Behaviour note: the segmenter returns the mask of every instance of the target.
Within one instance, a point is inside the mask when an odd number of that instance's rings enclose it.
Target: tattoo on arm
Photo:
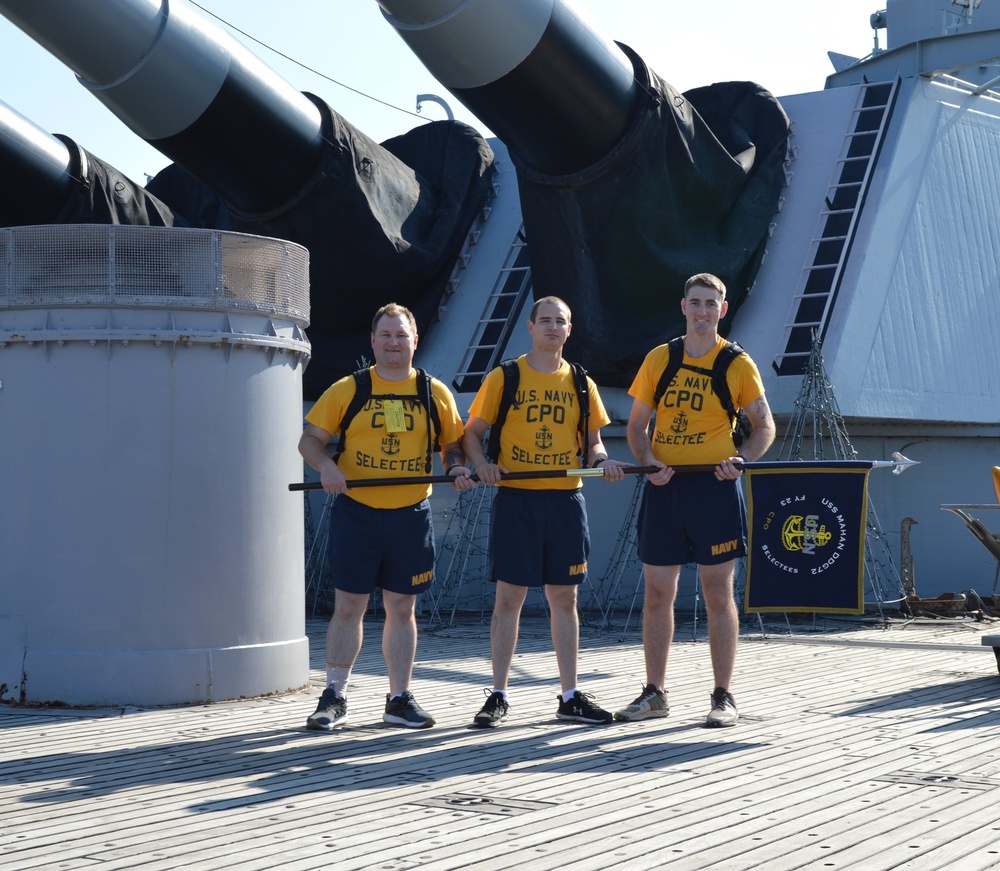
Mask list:
[[[741,455],[752,461],[758,459],[765,454],[775,439],[775,425],[771,411],[765,397],[761,396],[752,403],[748,410],[753,427],[753,431],[746,443],[742,446]]]
[[[771,418],[771,414],[769,406],[764,397],[759,397],[753,404],[753,409],[756,415],[758,415],[763,422]]]
[[[447,451],[443,458],[443,465],[445,469],[449,469],[455,465],[464,466],[466,465],[466,458],[463,452],[456,448]]]

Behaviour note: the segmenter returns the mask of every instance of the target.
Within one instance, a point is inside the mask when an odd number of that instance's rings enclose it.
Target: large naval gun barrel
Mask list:
[[[322,150],[322,120],[319,108],[281,79],[241,45],[187,5],[156,0],[84,2],[77,0],[2,0],[0,12],[71,69],[82,85],[142,138],[182,166],[194,166],[193,174],[241,212],[266,212],[282,206],[290,193],[303,187],[318,164]],[[220,150],[212,145],[221,136],[229,147]],[[259,176],[253,185],[245,182],[253,172]]]
[[[485,0],[378,0],[384,15],[431,73],[498,136],[518,159],[538,172],[557,177],[588,169],[612,152],[625,137],[643,102],[642,88],[634,77],[632,63],[622,50],[593,29],[568,5],[559,1],[495,3]]]
[[[516,165],[535,296],[555,294],[567,300],[575,313],[571,354],[605,385],[628,386],[646,350],[684,331],[679,304],[684,282],[692,274],[711,271],[725,280],[732,314],[752,287],[784,178],[788,118],[772,95],[754,82],[728,82],[680,93],[652,72],[631,48],[605,39],[563,0],[378,0],[384,16],[437,79],[506,143]]]
[[[0,102],[0,167],[18,166],[18,171],[0,173],[0,226],[7,226],[13,223],[36,224],[52,222],[61,210],[72,186],[70,150],[65,143],[47,133],[5,103]]]
[[[186,226],[186,222],[165,205],[117,170],[79,146],[69,138],[48,133],[8,105],[0,101],[0,214],[0,227],[37,224],[95,223],[158,226]]]
[[[0,0],[0,12],[74,71],[82,85],[144,139],[175,162],[149,184],[149,190],[197,227],[240,231],[290,240],[309,247],[312,321],[309,332],[314,354],[304,381],[306,395],[317,395],[331,380],[356,368],[357,359],[369,352],[370,314],[382,303],[394,300],[410,306],[424,331],[430,323],[467,230],[488,193],[492,150],[472,128],[458,122],[432,122],[379,146],[316,97],[300,93],[191,4],[165,0]]]

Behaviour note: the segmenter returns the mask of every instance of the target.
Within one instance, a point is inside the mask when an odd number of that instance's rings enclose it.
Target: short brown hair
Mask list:
[[[408,321],[414,335],[417,335],[417,326],[415,318],[412,312],[406,307],[396,303],[388,303],[377,310],[372,321],[372,335],[376,333],[379,320],[384,316],[395,317],[402,317]]]
[[[686,298],[689,289],[694,286],[701,286],[718,291],[724,301],[726,294],[726,286],[719,278],[712,274],[708,273],[700,273],[690,277],[686,282],[684,286],[684,297]]]
[[[572,322],[572,313],[567,303],[560,298],[551,295],[540,298],[534,302],[529,318],[530,322],[535,323],[538,308],[543,304],[547,304],[560,305],[566,309],[568,320]]]

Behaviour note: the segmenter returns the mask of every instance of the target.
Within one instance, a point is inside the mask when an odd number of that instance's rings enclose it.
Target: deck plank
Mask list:
[[[412,689],[439,721],[433,729],[407,731],[380,722],[386,689],[378,625],[369,625],[349,693],[351,722],[329,734],[303,729],[322,685],[323,624],[310,620],[312,681],[309,690],[271,698],[167,709],[79,712],[0,708],[0,871],[37,869],[307,871],[323,868],[441,871],[466,868],[487,858],[490,868],[649,868],[793,871],[823,867],[849,871],[988,869],[1000,864],[995,809],[1000,781],[1000,684],[992,651],[978,640],[996,624],[925,622],[858,628],[858,624],[763,633],[744,628],[734,689],[743,717],[735,729],[704,729],[712,678],[703,633],[679,624],[670,664],[670,718],[594,728],[556,720],[557,671],[544,620],[527,618],[513,668],[511,720],[495,730],[469,728],[489,683],[488,628],[481,623],[422,633]],[[580,687],[612,711],[633,699],[644,681],[640,638],[583,628]]]

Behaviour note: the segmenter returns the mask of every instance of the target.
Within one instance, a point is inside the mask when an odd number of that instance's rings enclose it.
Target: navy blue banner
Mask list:
[[[864,612],[863,586],[868,474],[873,465],[870,461],[768,463],[766,469],[751,469],[745,474],[749,529],[747,575],[744,608],[746,612],[801,612],[859,614]]]

